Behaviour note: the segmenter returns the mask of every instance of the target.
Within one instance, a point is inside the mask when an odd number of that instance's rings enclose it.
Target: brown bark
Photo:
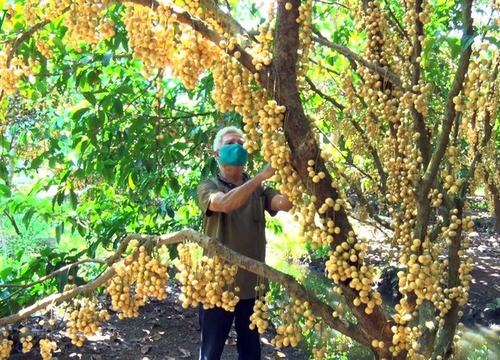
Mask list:
[[[91,293],[103,285],[115,275],[115,271],[112,267],[113,263],[119,261],[130,240],[135,239],[139,240],[144,244],[148,243],[152,246],[159,246],[187,241],[196,242],[210,253],[216,253],[221,258],[231,263],[269,279],[284,286],[290,295],[309,303],[314,313],[321,317],[330,327],[348,336],[364,345],[369,346],[365,338],[360,332],[358,326],[341,319],[332,317],[333,309],[318,298],[315,294],[310,292],[296,281],[293,277],[272,268],[260,262],[246,257],[227,248],[214,239],[190,229],[186,229],[175,233],[159,236],[150,236],[135,234],[129,235],[122,240],[120,247],[114,255],[107,260],[108,268],[104,274],[85,285],[70,291],[50,295],[23,309],[17,313],[0,319],[0,328],[7,325],[23,320],[36,312],[72,299],[78,295]]]

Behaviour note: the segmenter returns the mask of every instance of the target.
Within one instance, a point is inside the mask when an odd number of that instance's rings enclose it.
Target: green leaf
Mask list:
[[[489,41],[491,43],[495,45],[496,45],[496,47],[500,49],[500,42],[499,38],[495,37],[486,37],[485,39]]]
[[[12,194],[10,189],[11,188],[4,184],[0,183],[0,195],[4,196],[2,197],[10,198]],[[3,183],[3,180],[2,181]]]
[[[28,227],[34,214],[35,214],[35,209],[31,208],[25,212],[25,213],[22,220],[24,225],[27,227]]]
[[[78,198],[76,194],[72,188],[70,191],[70,199],[71,205],[74,211],[75,209],[76,211],[78,204]]]
[[[127,85],[124,85],[119,87],[115,90],[116,95],[117,94],[134,94],[134,90],[131,86]]]
[[[45,159],[45,157],[43,156],[39,156],[32,160],[30,166],[31,164],[31,169],[38,169],[42,163]]]
[[[64,43],[62,41],[59,37],[53,37],[52,40],[53,43],[59,50],[64,51],[65,47]]]
[[[60,222],[59,225],[57,225],[55,229],[55,234],[56,240],[59,244],[61,240],[61,236],[64,231],[64,222]]]
[[[93,133],[91,139],[92,143],[97,146],[96,142],[95,144],[96,140],[95,134],[96,135],[101,126],[101,122],[99,118],[96,114],[92,114],[92,116],[89,116],[87,120],[88,128]]]
[[[56,203],[59,205],[63,205],[61,204],[63,203],[65,198],[65,194],[64,189],[59,189],[57,193],[54,198]]]
[[[110,64],[110,60],[112,59],[114,54],[113,51],[110,50],[103,54],[102,58],[102,62],[103,66],[108,66]]]
[[[85,56],[79,60],[79,64],[85,65],[91,62],[92,58],[90,55],[86,55],[88,56]]]
[[[474,41],[476,34],[471,34],[473,35],[464,35],[461,40],[461,50],[464,51],[470,47]]]
[[[83,92],[82,94],[87,101],[92,105],[95,106],[97,102],[96,98],[94,94],[95,93],[89,92]]]
[[[86,107],[76,110],[71,116],[73,120],[80,120],[91,108]]]
[[[131,172],[128,177],[128,184],[131,190],[135,190],[136,188],[136,186],[133,180],[133,175]]]
[[[115,113],[120,117],[124,116],[123,115],[123,105],[120,99],[118,98],[113,98],[113,102],[114,108]]]

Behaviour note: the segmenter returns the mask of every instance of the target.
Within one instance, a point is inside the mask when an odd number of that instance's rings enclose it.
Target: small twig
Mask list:
[[[5,216],[7,216],[7,217],[14,228],[15,231],[18,236],[21,236],[22,234],[18,226],[16,221],[13,216],[9,213],[7,209],[5,209],[4,212]]]

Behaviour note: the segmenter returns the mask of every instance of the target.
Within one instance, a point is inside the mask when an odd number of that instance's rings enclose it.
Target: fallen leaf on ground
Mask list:
[[[150,345],[145,345],[141,347],[141,352],[142,354],[146,354],[151,350],[152,346]]]
[[[190,351],[179,347],[179,349],[178,347],[179,350],[183,355],[180,357],[185,358],[191,357],[191,353]]]

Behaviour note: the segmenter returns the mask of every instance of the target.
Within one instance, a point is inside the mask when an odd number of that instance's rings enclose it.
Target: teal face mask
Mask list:
[[[247,160],[248,154],[245,148],[241,144],[237,143],[232,143],[234,144],[229,144],[219,148],[219,163],[221,164],[235,166],[241,166],[246,164]]]

